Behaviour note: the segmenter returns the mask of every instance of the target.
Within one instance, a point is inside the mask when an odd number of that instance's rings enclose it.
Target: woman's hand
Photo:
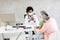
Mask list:
[[[36,29],[36,27],[34,31],[40,33],[40,29]]]
[[[39,26],[35,26],[34,28],[35,32],[37,29],[40,30],[42,28]]]
[[[41,29],[41,28],[40,24],[39,26],[36,26],[36,29]]]

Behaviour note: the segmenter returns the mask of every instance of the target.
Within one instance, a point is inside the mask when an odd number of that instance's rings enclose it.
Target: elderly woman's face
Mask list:
[[[41,14],[40,19],[46,21]]]
[[[43,19],[42,15],[41,14],[40,16],[39,16],[42,21]]]
[[[43,16],[42,11],[40,16],[41,20],[44,20],[45,22],[45,18]]]

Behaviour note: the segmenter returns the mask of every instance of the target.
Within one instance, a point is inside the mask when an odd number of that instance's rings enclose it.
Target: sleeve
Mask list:
[[[25,13],[24,16],[24,20],[26,16],[26,15]]]
[[[42,26],[43,26],[45,22],[46,21],[42,21],[38,24]]]
[[[26,14],[24,21],[24,22],[25,27],[28,23],[28,19],[29,20],[27,15]]]

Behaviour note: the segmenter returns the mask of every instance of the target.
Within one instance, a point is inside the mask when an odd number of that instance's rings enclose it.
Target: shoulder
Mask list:
[[[56,19],[52,18],[50,18],[50,21],[56,22]]]
[[[24,18],[28,17],[27,16],[27,14],[24,14]]]
[[[26,16],[26,14],[23,15]]]
[[[33,15],[36,15],[36,13],[33,13]]]
[[[36,13],[31,14],[34,16],[36,16]]]

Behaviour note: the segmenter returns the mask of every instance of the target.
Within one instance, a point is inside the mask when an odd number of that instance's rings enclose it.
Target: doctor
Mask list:
[[[24,23],[26,27],[32,27],[34,30],[34,26],[40,25],[39,24],[38,19],[36,15],[33,11],[34,11],[32,7],[31,6],[27,7],[26,12],[26,14],[24,15],[25,21],[25,23]]]

